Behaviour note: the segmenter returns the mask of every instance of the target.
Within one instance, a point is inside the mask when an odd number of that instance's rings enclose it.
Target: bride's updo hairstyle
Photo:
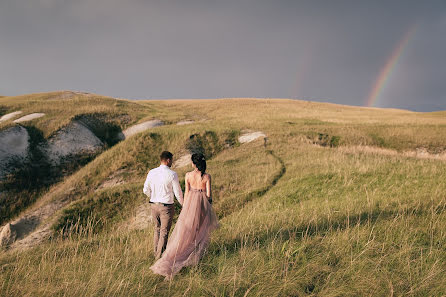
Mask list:
[[[204,155],[200,153],[194,153],[191,158],[193,163],[201,173],[201,177],[202,176],[205,174],[206,168],[206,161]]]

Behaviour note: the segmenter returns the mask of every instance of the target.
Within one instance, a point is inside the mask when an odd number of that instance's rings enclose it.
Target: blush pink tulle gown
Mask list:
[[[154,273],[162,275],[166,277],[166,279],[170,279],[181,270],[182,266],[197,265],[209,243],[209,239],[210,233],[218,227],[217,217],[205,194],[205,190],[191,189],[184,199],[184,203],[176,224],[168,241],[166,249],[162,255],[150,268]]]

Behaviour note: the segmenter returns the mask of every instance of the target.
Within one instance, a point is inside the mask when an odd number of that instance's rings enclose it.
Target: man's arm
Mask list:
[[[181,205],[183,205],[183,195],[181,187],[180,187],[178,175],[174,172],[172,183],[173,191],[175,196]]]
[[[147,175],[146,180],[144,184],[143,191],[144,194],[150,198],[151,194],[150,181],[149,179],[150,171],[149,172]]]

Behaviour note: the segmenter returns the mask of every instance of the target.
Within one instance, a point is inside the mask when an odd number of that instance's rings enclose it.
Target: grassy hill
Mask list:
[[[116,121],[123,128],[146,118],[157,118],[168,124],[138,134],[107,149],[93,160],[39,194],[31,208],[39,208],[53,201],[66,200],[73,201],[48,220],[54,233],[50,241],[26,250],[6,250],[0,253],[0,291],[4,295],[131,296],[135,295],[180,296],[288,296],[318,295],[323,296],[393,295],[437,296],[446,294],[446,211],[446,161],[446,119],[444,112],[422,113],[278,99],[248,99],[129,101],[73,95],[77,103],[51,102],[53,94],[0,98],[3,114],[18,110],[51,114],[32,123],[47,137],[64,125],[66,119],[81,114],[100,114]],[[169,283],[148,270],[153,261],[151,226],[142,230],[132,230],[125,227],[135,216],[136,208],[145,201],[142,187],[147,170],[158,165],[157,157],[161,150],[168,149],[178,158],[194,145],[202,146],[209,158],[208,170],[213,176],[214,200],[221,227],[213,234],[208,252],[197,267],[186,268]],[[262,139],[241,145],[236,138],[246,130],[261,131],[267,135],[267,143]],[[99,187],[108,179],[118,174],[124,183],[108,188]],[[188,167],[177,170],[183,184]],[[174,124],[184,119],[193,120],[192,124],[179,126]],[[115,119],[130,117],[125,123]]]
[[[15,169],[0,182],[0,192],[3,192],[3,202],[0,208],[0,224],[13,217],[33,203],[42,195],[48,191],[49,187],[91,160],[95,155],[75,156],[72,161],[57,167],[50,166],[49,162],[43,154],[41,148],[43,143],[74,121],[83,121],[105,145],[105,149],[115,144],[115,135],[132,124],[151,116],[154,112],[150,105],[144,106],[125,100],[118,100],[108,97],[91,94],[67,91],[62,91],[0,98],[0,110],[2,115],[14,112],[21,111],[22,113],[9,120],[0,122],[0,131],[19,125],[25,128],[29,138],[28,154],[25,167]],[[32,113],[41,113],[45,116],[17,124],[13,120]]]

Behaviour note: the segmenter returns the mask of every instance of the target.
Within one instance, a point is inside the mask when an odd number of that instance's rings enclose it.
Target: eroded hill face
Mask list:
[[[4,114],[1,118],[0,127],[0,193],[2,201],[0,209],[0,225],[30,205],[44,192],[52,185],[74,172],[92,160],[100,153],[121,141],[120,135],[123,129],[129,126],[141,117],[141,111],[150,109],[110,98],[73,92],[56,92],[52,93],[3,98],[0,104]]]
[[[37,201],[19,221],[14,221],[4,232],[14,238],[10,251],[32,246],[37,238],[53,238],[54,242],[41,241],[42,249],[27,249],[17,257],[0,256],[1,272],[11,280],[6,294],[38,292],[33,284],[38,283],[62,295],[94,295],[104,291],[111,295],[166,294],[189,292],[193,295],[294,295],[363,292],[367,295],[387,295],[391,282],[394,295],[412,294],[417,287],[421,295],[434,295],[444,289],[444,268],[439,264],[446,255],[442,247],[446,244],[444,200],[446,174],[443,156],[446,148],[446,119],[439,113],[416,113],[408,111],[353,107],[293,100],[253,99],[223,99],[217,100],[139,101],[137,109],[140,119],[116,125],[123,131],[135,124],[155,119],[165,124],[136,134],[113,144],[112,137],[94,126],[95,117],[112,120],[116,114],[123,121],[134,116],[131,107],[112,107],[103,102],[86,113],[85,107],[73,108],[71,120],[63,125],[50,124],[50,117],[42,117],[31,123],[47,143],[65,133],[73,120],[88,128],[106,147],[94,158],[36,197]],[[152,260],[150,218],[142,188],[147,171],[159,164],[158,155],[164,148],[173,152],[181,182],[191,167],[187,160],[191,152],[204,152],[208,159],[208,172],[212,175],[214,205],[222,226],[213,236],[208,253],[199,267],[183,271],[170,287],[146,271]],[[33,232],[24,238],[13,226],[33,226]],[[3,114],[25,108],[11,106]],[[24,272],[36,270],[45,276],[31,275]],[[2,123],[2,131],[16,126]],[[64,100],[71,100],[79,95],[64,95]],[[43,120],[53,130],[42,130]],[[40,112],[50,115],[49,109],[24,112]],[[60,282],[72,284],[64,289],[59,286]],[[86,283],[85,279],[95,279],[94,283]],[[57,255],[57,261],[47,255]],[[409,279],[415,270],[417,277]]]
[[[22,165],[26,160],[28,152],[29,144],[29,135],[26,129],[20,126],[16,126],[0,131],[0,178],[4,179],[3,178],[15,168]]]

